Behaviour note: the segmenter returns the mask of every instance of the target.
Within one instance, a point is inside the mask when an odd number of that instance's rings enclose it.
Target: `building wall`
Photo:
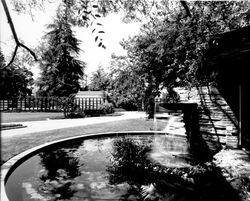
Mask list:
[[[180,96],[180,103],[197,103],[199,112],[199,124],[202,137],[205,141],[211,150],[215,150],[219,148],[221,145],[233,148],[238,148],[238,121],[235,115],[230,107],[221,94],[216,88],[212,87],[200,87],[198,88],[193,88],[189,90],[184,88],[175,88],[175,90]]]

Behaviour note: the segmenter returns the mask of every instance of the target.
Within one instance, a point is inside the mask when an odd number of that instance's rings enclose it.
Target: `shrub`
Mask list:
[[[66,118],[84,118],[85,116],[84,110],[78,106],[76,104],[75,106],[68,111],[67,110]]]
[[[128,111],[134,111],[139,110],[138,104],[135,100],[129,99],[120,99],[117,103],[118,107],[120,107]]]
[[[74,102],[74,96],[69,96],[71,97],[62,97],[57,100],[61,102],[60,103],[62,107],[64,113],[64,117],[67,118],[81,118],[85,117],[85,114],[83,109],[78,105]]]
[[[114,113],[114,107],[112,103],[104,102],[101,106],[100,104],[100,109],[102,114],[109,114]]]

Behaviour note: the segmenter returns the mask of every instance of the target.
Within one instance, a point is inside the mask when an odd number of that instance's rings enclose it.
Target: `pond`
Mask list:
[[[7,195],[10,201],[57,200],[75,200],[169,200],[212,200],[209,192],[210,185],[207,193],[204,189],[205,185],[204,179],[214,186],[210,190],[215,190],[222,181],[218,180],[218,171],[208,165],[202,164],[189,153],[189,146],[186,137],[162,134],[142,134],[140,135],[130,135],[107,137],[101,137],[93,139],[78,140],[73,142],[60,144],[46,149],[31,157],[16,168],[7,180],[6,187]],[[210,182],[203,177],[204,173],[209,175]],[[222,193],[221,201],[226,196]],[[211,178],[217,181],[213,184]]]

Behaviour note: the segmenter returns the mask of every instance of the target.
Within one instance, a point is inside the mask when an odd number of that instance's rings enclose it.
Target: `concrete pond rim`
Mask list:
[[[172,134],[162,131],[122,131],[118,132],[109,132],[101,133],[87,134],[71,137],[61,139],[50,142],[45,143],[27,150],[11,158],[1,166],[1,201],[9,201],[8,196],[7,197],[5,186],[7,181],[9,177],[14,171],[17,167],[25,161],[43,150],[45,150],[53,146],[56,146],[65,143],[71,143],[78,140],[97,139],[95,138],[106,137],[122,136],[131,135],[136,135],[140,134],[144,135],[151,134],[151,135],[156,134],[164,134],[169,136],[173,136],[182,138],[186,138],[186,136],[178,134]]]

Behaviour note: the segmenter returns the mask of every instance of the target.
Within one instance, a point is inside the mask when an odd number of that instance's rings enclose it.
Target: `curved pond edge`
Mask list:
[[[49,148],[49,147],[65,143],[69,143],[73,142],[77,140],[82,140],[93,139],[101,137],[106,137],[119,136],[145,134],[143,135],[152,134],[165,134],[169,136],[173,136],[177,137],[186,138],[186,136],[184,135],[176,134],[172,134],[162,131],[123,131],[119,132],[109,132],[101,133],[87,134],[71,137],[65,138],[40,145],[27,150],[13,157],[6,162],[1,166],[1,176],[0,180],[1,184],[0,187],[1,197],[0,195],[1,201],[9,201],[9,200],[6,193],[5,186],[6,183],[9,177],[14,170],[22,163],[26,160],[45,149]]]

